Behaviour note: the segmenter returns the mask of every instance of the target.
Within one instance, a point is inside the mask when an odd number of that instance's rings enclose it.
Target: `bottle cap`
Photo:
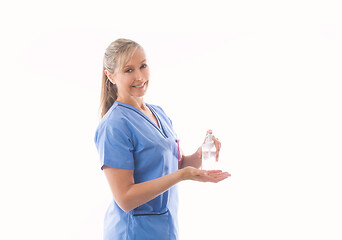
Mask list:
[[[211,131],[207,134],[206,141],[207,142],[213,142],[212,137],[212,132]]]

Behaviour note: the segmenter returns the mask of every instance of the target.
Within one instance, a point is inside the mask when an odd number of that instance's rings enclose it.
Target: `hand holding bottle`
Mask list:
[[[215,169],[215,164],[218,160],[221,147],[221,142],[213,135],[212,134],[212,130],[208,130],[204,141],[202,145],[201,150],[199,149],[201,152],[202,165],[202,169],[211,170]]]

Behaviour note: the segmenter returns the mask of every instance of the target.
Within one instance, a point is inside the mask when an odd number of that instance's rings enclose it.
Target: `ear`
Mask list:
[[[106,75],[109,80],[109,82],[110,80],[112,84],[116,84],[115,83],[113,79],[113,75],[107,70],[104,71]]]

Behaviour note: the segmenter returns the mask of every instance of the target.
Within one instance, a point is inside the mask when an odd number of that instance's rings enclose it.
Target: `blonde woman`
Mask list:
[[[178,239],[177,210],[178,201],[176,184],[184,180],[192,180],[204,182],[219,182],[230,176],[229,173],[218,170],[208,171],[198,169],[201,165],[201,152],[200,147],[193,155],[184,156],[179,146],[176,134],[173,129],[171,121],[160,106],[144,103],[144,97],[149,85],[149,68],[144,50],[138,43],[127,39],[118,39],[109,45],[105,52],[101,96],[101,120],[95,134],[95,142],[100,158],[101,167],[106,177],[113,195],[113,199],[105,215],[104,234],[104,240],[145,239],[154,239],[158,240],[169,239]],[[213,136],[214,143],[219,153],[221,143]]]

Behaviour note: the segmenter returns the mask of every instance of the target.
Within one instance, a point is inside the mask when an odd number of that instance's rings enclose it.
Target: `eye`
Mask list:
[[[129,68],[130,69],[125,70],[125,73],[129,73],[133,72],[133,70]]]
[[[146,68],[147,66],[147,64],[143,64],[142,63],[141,68]]]

